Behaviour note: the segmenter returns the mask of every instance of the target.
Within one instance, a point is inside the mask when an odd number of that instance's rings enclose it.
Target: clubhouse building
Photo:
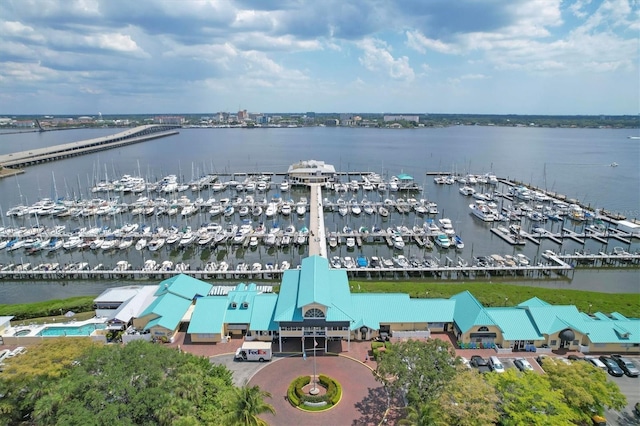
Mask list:
[[[118,288],[108,290],[96,299],[96,306],[102,300],[100,315],[108,317],[111,327],[128,328],[152,337],[171,340],[178,331],[185,331],[193,342],[217,344],[234,336],[252,340],[274,341],[281,352],[284,339],[300,339],[302,348],[307,337],[326,348],[328,340],[343,340],[348,351],[351,341],[393,338],[428,338],[433,333],[452,333],[461,348],[494,348],[499,352],[524,351],[547,351],[563,349],[585,352],[640,353],[640,319],[627,317],[615,312],[609,315],[598,312],[592,315],[581,312],[573,305],[552,305],[535,297],[512,307],[484,307],[468,290],[446,299],[413,299],[403,293],[352,293],[346,271],[330,268],[327,259],[314,255],[302,260],[301,268],[284,271],[278,295],[272,292],[270,287],[241,283],[234,286],[215,286],[185,275],[178,275],[163,281],[158,286],[132,286],[128,292]],[[122,301],[108,295],[113,291]]]

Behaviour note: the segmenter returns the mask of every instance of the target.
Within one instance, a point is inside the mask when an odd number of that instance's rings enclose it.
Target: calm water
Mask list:
[[[640,142],[628,138],[629,130],[511,128],[460,126],[440,129],[396,130],[333,128],[257,129],[183,129],[179,135],[103,152],[30,167],[22,176],[0,180],[0,206],[4,212],[13,205],[34,202],[43,197],[63,196],[90,197],[88,189],[96,180],[115,179],[124,174],[140,175],[150,180],[157,180],[168,174],[176,174],[186,181],[205,173],[244,172],[285,172],[289,165],[303,159],[318,159],[334,165],[338,171],[374,171],[388,177],[402,172],[411,174],[425,189],[414,198],[427,198],[438,203],[441,217],[449,217],[465,242],[465,249],[459,254],[469,260],[476,255],[524,253],[536,260],[545,249],[571,252],[584,247],[568,240],[561,247],[549,241],[539,246],[529,243],[524,248],[514,248],[488,231],[489,226],[474,219],[469,213],[470,198],[459,195],[457,185],[437,186],[424,172],[437,171],[480,174],[491,171],[501,177],[513,178],[561,193],[590,205],[621,213],[630,218],[639,217],[640,197]],[[230,263],[247,262],[289,261],[295,266],[306,254],[306,249],[269,250],[261,246],[255,251],[239,249],[230,246],[212,250],[189,249],[158,252],[94,253],[89,251],[28,256],[21,250],[10,253],[0,251],[0,263],[88,262],[92,266],[101,263],[111,266],[123,258],[140,267],[146,259],[185,261],[194,269],[211,260],[227,259]],[[13,303],[82,294],[95,294],[115,282],[83,283],[13,283],[3,280],[0,284],[0,303]],[[558,286],[624,292],[640,292],[640,276],[637,271],[577,271],[572,282],[541,282],[535,285]],[[111,129],[92,129],[0,136],[0,153],[43,147],[116,133]],[[378,216],[341,217],[336,213],[327,213],[326,222],[328,230],[340,230],[345,224],[355,228],[365,226],[420,225],[425,219],[413,215],[396,215],[383,222]],[[211,220],[205,212],[188,219],[148,218],[142,219],[153,226],[186,225],[198,226]],[[119,226],[133,218],[118,217],[110,219],[60,220],[70,229],[80,226]],[[341,247],[330,255],[376,255],[390,257],[389,249],[383,244],[367,244],[353,253]],[[426,251],[410,243],[405,250],[405,256],[431,254],[444,262],[447,256],[456,258],[455,252]],[[585,247],[593,252],[609,251],[623,243],[612,241],[608,246],[589,239]],[[32,225],[35,218],[9,219],[2,215],[5,226]],[[291,221],[298,228],[309,223],[292,215],[290,219],[280,219],[282,228]],[[373,201],[385,199],[389,194],[368,193],[367,198]],[[295,199],[306,195],[302,190],[283,195]],[[558,231],[560,224],[548,223],[547,229]],[[202,198],[223,196],[203,191]],[[580,231],[580,226],[567,222],[565,226]],[[41,217],[42,224],[53,224],[50,219]],[[355,196],[361,201],[365,193],[360,190]],[[264,196],[269,198],[278,191],[272,190]],[[638,249],[637,242],[627,249]],[[610,167],[611,162],[617,162],[619,167]]]

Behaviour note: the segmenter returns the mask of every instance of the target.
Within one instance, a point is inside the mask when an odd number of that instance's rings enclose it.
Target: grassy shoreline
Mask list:
[[[618,312],[628,317],[637,317],[640,303],[640,294],[632,293],[605,293],[581,290],[545,288],[530,286],[483,282],[443,283],[412,281],[384,281],[376,282],[351,280],[350,284],[352,293],[408,293],[410,297],[425,298],[448,298],[467,289],[485,306],[514,306],[532,297],[537,297],[551,304],[558,305],[575,305],[580,311],[591,313],[599,311],[605,313]],[[93,312],[93,301],[96,296],[81,296],[65,299],[61,299],[32,303],[8,305],[0,303],[0,316],[15,316],[14,321],[32,319],[57,317],[69,311],[80,313]],[[273,290],[278,291],[280,286],[275,285]]]

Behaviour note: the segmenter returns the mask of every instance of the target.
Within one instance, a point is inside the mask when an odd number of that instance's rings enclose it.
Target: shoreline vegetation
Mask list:
[[[637,308],[640,296],[632,293],[604,293],[581,290],[544,288],[534,286],[512,285],[505,283],[476,282],[472,283],[440,283],[396,281],[392,282],[364,282],[352,280],[350,284],[352,293],[407,293],[413,298],[448,298],[468,289],[485,307],[514,306],[533,297],[537,297],[553,305],[575,305],[578,310],[590,314],[601,312],[607,314],[618,312],[628,317],[637,317]],[[94,296],[81,296],[72,298],[20,304],[0,304],[0,316],[14,316],[13,321],[50,322],[54,319],[65,320],[64,314],[69,311],[82,316],[92,314],[86,318],[92,317]],[[274,286],[275,291],[279,290],[279,286]]]

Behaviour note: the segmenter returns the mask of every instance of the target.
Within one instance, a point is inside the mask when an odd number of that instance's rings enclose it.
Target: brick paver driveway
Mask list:
[[[271,393],[272,398],[266,400],[276,408],[276,415],[266,414],[261,417],[271,425],[277,426],[284,425],[331,425],[340,426],[371,425],[380,423],[387,407],[387,396],[381,384],[375,381],[371,370],[361,362],[348,357],[336,356],[316,356],[316,369],[318,374],[325,374],[339,381],[343,388],[342,400],[332,409],[322,412],[305,412],[291,406],[286,399],[287,390],[291,381],[300,375],[313,375],[313,356],[308,356],[306,360],[299,357],[287,358],[271,364],[257,372],[249,382],[250,386],[257,385],[262,389]]]

